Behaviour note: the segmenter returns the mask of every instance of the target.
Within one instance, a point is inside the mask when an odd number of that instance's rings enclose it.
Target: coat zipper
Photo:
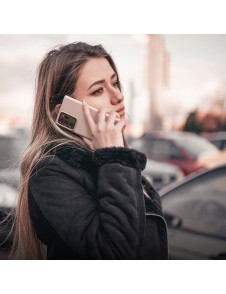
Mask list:
[[[167,224],[164,218],[160,215],[154,213],[146,212],[145,214],[149,216],[153,216],[161,219],[164,223],[164,224],[166,231],[166,239],[167,255],[168,259],[169,259],[169,255],[168,240],[168,231]]]

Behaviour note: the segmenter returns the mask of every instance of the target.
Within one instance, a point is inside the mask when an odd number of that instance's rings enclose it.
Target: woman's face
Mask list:
[[[84,99],[89,105],[98,109],[107,108],[111,111],[117,111],[121,117],[125,115],[124,104],[123,102],[124,98],[118,87],[118,78],[116,74],[110,65],[106,58],[100,57],[98,58],[92,58],[87,61],[83,67],[77,82],[75,90],[72,95],[75,98],[81,101]]]

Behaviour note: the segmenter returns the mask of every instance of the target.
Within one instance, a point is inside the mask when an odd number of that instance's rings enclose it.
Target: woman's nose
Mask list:
[[[121,103],[124,99],[124,98],[123,94],[119,91],[117,93],[113,93],[115,94],[111,96],[111,102],[113,105],[116,104]]]

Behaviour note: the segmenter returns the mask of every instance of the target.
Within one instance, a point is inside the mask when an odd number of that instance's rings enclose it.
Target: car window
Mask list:
[[[180,153],[174,145],[170,142],[165,140],[155,139],[153,140],[152,155],[153,156],[157,158],[177,159],[183,159],[182,155]]]
[[[176,140],[176,144],[185,150],[185,152],[189,154],[190,157],[194,160],[195,160],[202,154],[206,152],[215,152],[218,150],[216,146],[205,139],[198,136],[187,136],[189,137],[185,137]]]
[[[211,143],[215,145],[218,149],[222,149],[224,142],[221,140],[212,140]]]
[[[136,138],[138,139],[133,139],[130,141],[129,142],[131,146],[135,149],[144,153],[148,156],[151,154],[152,142],[152,140],[149,140],[145,138]]]
[[[182,228],[194,231],[194,232],[206,234],[226,239],[226,187],[226,169],[223,168],[216,171],[213,171],[199,177],[181,186],[162,197],[163,213],[178,216],[182,221]]]
[[[221,141],[221,147],[220,145],[221,150],[224,150],[226,145],[226,141],[224,140]]]

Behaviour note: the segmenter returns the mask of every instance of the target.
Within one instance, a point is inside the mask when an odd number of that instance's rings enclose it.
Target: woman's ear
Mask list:
[[[61,104],[57,104],[54,109],[54,113],[57,114],[58,114],[59,110],[60,110]]]

